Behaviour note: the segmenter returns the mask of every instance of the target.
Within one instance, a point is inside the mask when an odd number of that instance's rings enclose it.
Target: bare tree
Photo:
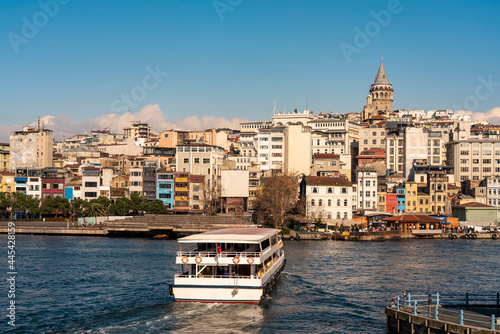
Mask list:
[[[203,207],[204,211],[210,214],[215,214],[220,210],[221,206],[221,189],[220,182],[217,182],[217,178],[215,177],[211,179],[206,176],[205,181],[202,185],[202,199]]]
[[[288,214],[296,205],[298,198],[298,179],[297,175],[273,174],[272,176],[261,180],[263,185],[260,192],[257,193],[255,203],[255,209],[258,217],[266,216],[270,217],[275,228],[283,228],[288,218]]]

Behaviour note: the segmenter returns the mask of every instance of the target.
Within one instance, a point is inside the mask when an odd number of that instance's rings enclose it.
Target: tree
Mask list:
[[[71,202],[71,212],[73,217],[81,217],[83,216],[85,201],[79,198],[72,201]]]
[[[131,204],[129,199],[125,197],[120,197],[122,198],[118,198],[110,205],[109,209],[110,215],[118,215],[116,216],[124,215],[128,214],[131,209]]]
[[[40,213],[55,213],[56,217],[61,213],[65,217],[70,211],[71,213],[71,208],[69,200],[65,198],[61,197],[54,197],[48,196],[42,200],[42,203],[40,207]]]
[[[168,210],[167,208],[161,200],[157,199],[156,200],[149,204],[149,211],[151,211],[157,214],[164,214],[168,212]]]
[[[21,213],[26,214],[30,216],[38,216],[40,209],[40,200],[31,196],[20,193],[13,193],[12,203],[11,208],[12,206],[12,213]]]
[[[10,209],[12,205],[12,194],[7,192],[1,192],[0,195],[0,213],[3,217],[7,217],[8,211],[9,207]]]
[[[135,193],[134,193],[130,195],[130,202],[131,210],[132,210],[137,214],[144,211],[147,211],[149,206],[148,201],[139,195]]]
[[[211,179],[207,177],[202,185],[202,200],[203,208],[207,213],[211,214],[215,214],[220,211],[221,197],[221,191],[220,182],[216,182],[215,178]]]
[[[88,202],[85,202],[85,205],[84,216],[89,217],[95,217],[102,216],[106,215],[106,210],[104,206],[96,199],[95,199]]]
[[[261,191],[256,194],[255,207],[258,215],[271,217],[273,228],[284,228],[288,218],[288,213],[293,209],[297,202],[298,198],[298,177],[295,175],[275,174],[270,177],[262,179],[263,186],[261,187]]]

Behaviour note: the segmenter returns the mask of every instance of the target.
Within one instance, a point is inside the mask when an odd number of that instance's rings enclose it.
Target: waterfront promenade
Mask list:
[[[500,293],[492,294],[475,295],[467,293],[463,296],[440,296],[439,293],[426,295],[413,295],[409,293],[402,296],[395,296],[391,301],[391,305],[385,308],[385,313],[387,317],[387,328],[392,333],[410,334],[417,333],[468,333],[500,333]]]

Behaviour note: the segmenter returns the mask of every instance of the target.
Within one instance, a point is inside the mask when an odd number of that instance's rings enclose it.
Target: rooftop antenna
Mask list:
[[[306,110],[309,110],[308,105],[308,97],[306,97]]]
[[[274,97],[274,106],[273,113],[276,113],[276,97]]]

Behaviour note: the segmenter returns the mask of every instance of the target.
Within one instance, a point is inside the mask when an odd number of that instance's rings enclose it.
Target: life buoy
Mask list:
[[[195,259],[195,262],[198,264],[202,262],[202,257],[201,256],[197,256]]]
[[[472,238],[475,239],[477,239],[477,234],[472,234]]]
[[[453,239],[453,234],[449,234],[448,237],[449,239]]]
[[[453,239],[457,239],[457,235],[455,233],[453,236]]]
[[[254,258],[250,256],[251,257],[248,257],[247,261],[249,264],[253,264],[254,262]]]
[[[492,239],[497,239],[497,235],[496,234],[492,234]]]
[[[182,257],[182,263],[184,264],[188,263],[189,260],[187,256],[183,256],[185,257]]]
[[[237,256],[235,256],[232,261],[233,261],[234,264],[238,264],[240,261],[239,257]]]

